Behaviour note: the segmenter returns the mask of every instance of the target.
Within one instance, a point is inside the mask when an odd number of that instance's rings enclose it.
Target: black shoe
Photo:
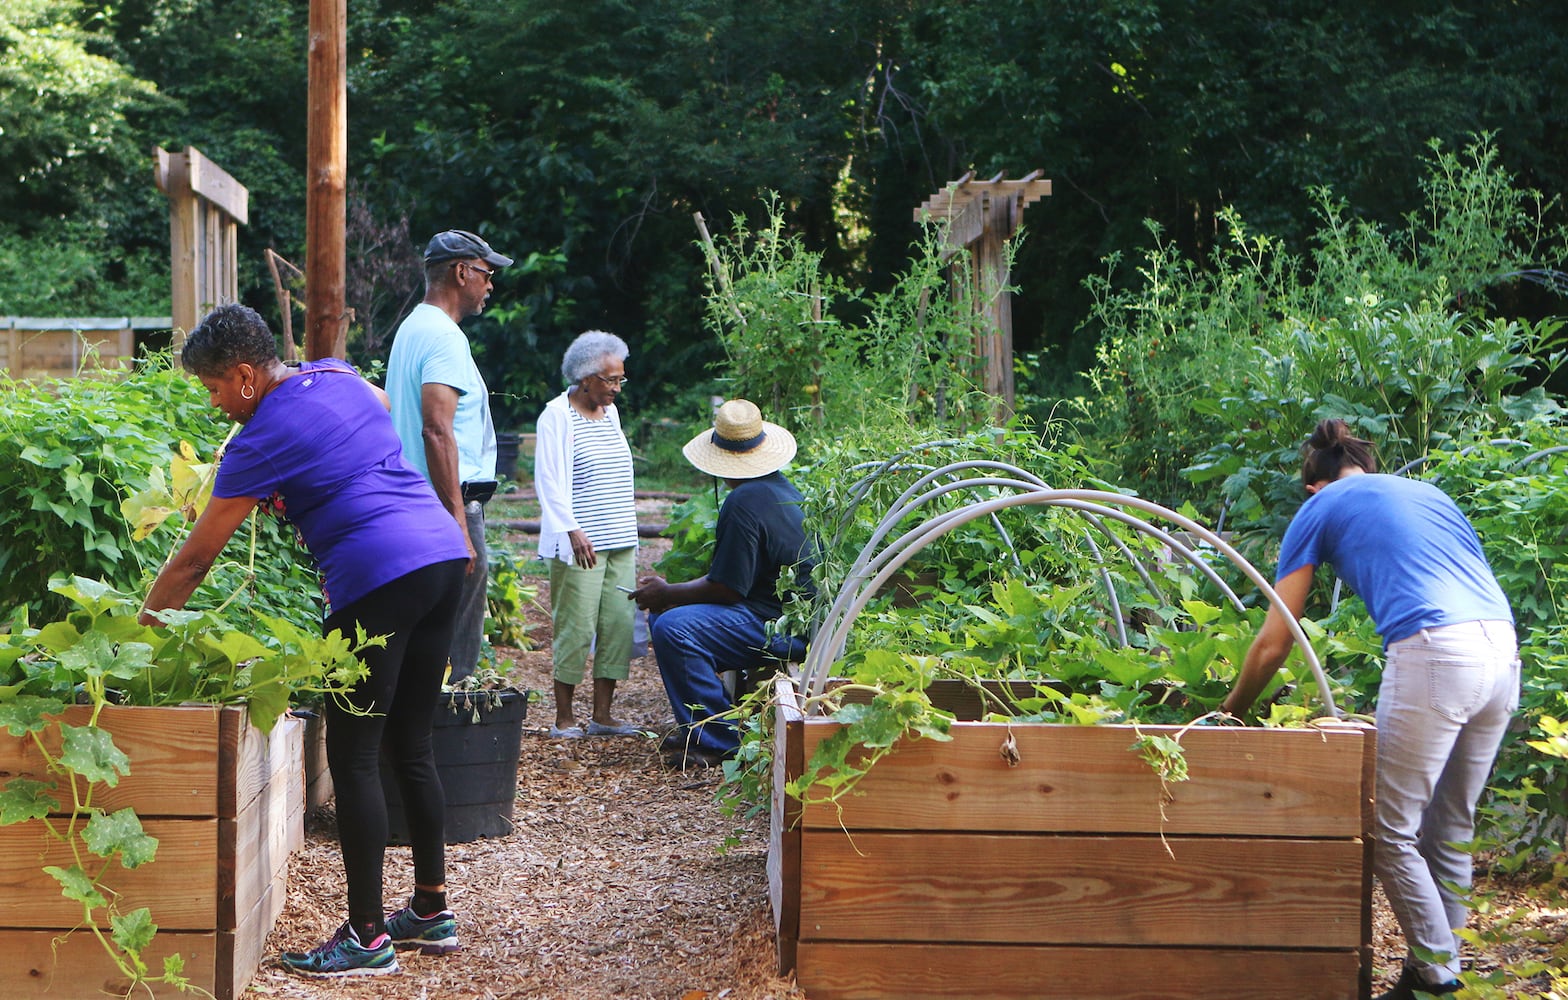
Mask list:
[[[1405,966],[1400,978],[1392,990],[1379,996],[1375,1000],[1416,1000],[1421,996],[1437,996],[1457,993],[1462,985],[1456,980],[1441,984],[1430,984],[1421,979],[1411,967]]]
[[[662,753],[680,752],[685,750],[688,744],[695,745],[695,737],[685,727],[678,727],[662,738],[659,748]]]
[[[694,744],[663,754],[665,766],[677,770],[691,770],[711,768],[721,766],[723,762],[736,756],[734,751],[721,751]]]

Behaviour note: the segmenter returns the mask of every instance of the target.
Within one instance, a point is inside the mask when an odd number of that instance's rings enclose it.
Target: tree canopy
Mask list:
[[[737,216],[763,225],[774,194],[794,234],[870,292],[893,285],[919,236],[912,209],[959,174],[1041,171],[1055,182],[1054,197],[1031,210],[1015,267],[1015,343],[1044,355],[1035,390],[1061,392],[1091,363],[1098,335],[1085,278],[1105,273],[1107,255],[1148,245],[1147,219],[1176,247],[1200,261],[1219,240],[1226,208],[1286,240],[1305,240],[1315,227],[1304,191],[1326,186],[1371,221],[1395,224],[1422,205],[1420,158],[1431,138],[1453,147],[1487,131],[1523,185],[1562,191],[1568,51],[1561,4],[1464,0],[1444,5],[1160,0],[993,0],[985,4],[802,0],[750,2],[614,0],[349,0],[350,290],[358,322],[350,346],[360,362],[384,356],[392,325],[418,295],[415,253],[433,230],[475,228],[516,259],[473,332],[506,421],[526,421],[556,386],[558,353],[577,331],[600,326],[628,337],[645,403],[707,391],[701,371],[720,351],[701,323],[704,263],[692,214],[724,228]],[[149,295],[158,282],[127,262],[166,252],[167,228],[148,168],[151,147],[196,145],[251,189],[252,223],[242,231],[242,289],[247,302],[275,314],[262,249],[304,259],[307,0],[13,0],[0,17],[0,313],[37,300],[83,314],[127,280]],[[67,225],[101,280],[40,298],[28,257],[58,249]]]

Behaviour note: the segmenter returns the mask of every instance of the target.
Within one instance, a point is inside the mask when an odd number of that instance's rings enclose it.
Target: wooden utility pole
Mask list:
[[[346,119],[347,115],[346,65],[346,0],[310,0],[309,18],[307,155],[306,304],[305,355],[308,360],[345,355],[348,317],[345,302]]]
[[[968,248],[973,271],[969,293],[976,315],[975,350],[982,367],[983,388],[1005,406],[1001,419],[1012,414],[1015,402],[1009,271],[1006,245],[1018,229],[1025,206],[1051,193],[1051,180],[1041,179],[1038,169],[1017,180],[1006,180],[1002,173],[987,181],[975,181],[972,171],[933,195],[914,212],[915,221],[934,221],[944,226],[943,239],[947,259]]]

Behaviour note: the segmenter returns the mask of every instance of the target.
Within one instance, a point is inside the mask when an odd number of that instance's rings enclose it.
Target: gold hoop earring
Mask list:
[[[254,398],[255,392],[253,387],[249,385],[243,385],[240,394],[242,398],[248,401]]]

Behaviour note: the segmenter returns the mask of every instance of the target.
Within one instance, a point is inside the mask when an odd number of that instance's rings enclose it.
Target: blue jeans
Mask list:
[[[650,618],[650,640],[677,725],[690,730],[690,743],[725,754],[738,748],[738,735],[731,721],[711,718],[733,707],[718,676],[723,671],[776,667],[782,661],[802,659],[806,642],[794,637],[766,635],[765,622],[744,605],[695,604],[675,607]]]
[[[1389,646],[1378,698],[1374,868],[1411,951],[1405,962],[1430,984],[1455,980],[1460,971],[1459,942],[1452,930],[1465,926],[1467,910],[1446,882],[1467,890],[1472,882],[1472,856],[1449,844],[1473,839],[1475,811],[1506,729],[1519,702],[1520,668],[1514,629],[1508,622],[1470,622],[1426,630]],[[1432,963],[1415,958],[1416,946],[1447,960]]]

